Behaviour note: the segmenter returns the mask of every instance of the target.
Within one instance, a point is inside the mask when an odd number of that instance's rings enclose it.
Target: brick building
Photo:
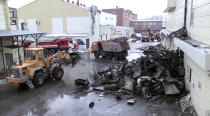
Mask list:
[[[134,32],[137,33],[142,33],[142,34],[149,31],[147,30],[149,29],[156,32],[160,31],[162,27],[162,20],[133,20],[132,22],[131,20],[130,26],[133,27],[134,27]]]
[[[137,20],[137,14],[134,14],[132,11],[128,10],[124,10],[123,8],[119,8],[117,7],[113,9],[102,9],[103,12],[109,13],[117,15],[117,26],[124,26],[129,27],[130,25],[131,20]]]

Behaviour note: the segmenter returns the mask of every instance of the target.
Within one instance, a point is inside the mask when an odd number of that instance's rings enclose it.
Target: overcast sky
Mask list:
[[[81,3],[86,4],[86,6],[91,6],[93,4],[97,6],[98,6],[99,9],[114,8],[117,6],[119,6],[119,7],[132,10],[133,12],[138,14],[138,19],[150,17],[156,15],[162,15],[163,13],[163,11],[166,7],[167,0],[80,0]],[[11,7],[19,8],[19,7],[36,0],[9,0],[8,5]],[[71,0],[69,1],[74,1],[76,2],[78,0]]]

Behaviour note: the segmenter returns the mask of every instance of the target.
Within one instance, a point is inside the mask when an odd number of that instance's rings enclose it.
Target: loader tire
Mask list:
[[[94,55],[96,59],[98,59],[100,55],[98,52],[94,52]]]
[[[20,88],[25,88],[29,87],[27,83],[20,83],[18,84]]]
[[[37,72],[39,73],[36,73],[32,81],[32,82],[36,89],[37,88],[38,88],[44,84],[44,74],[41,72]]]
[[[55,80],[59,80],[62,79],[62,78],[64,74],[64,72],[62,68],[55,68],[53,71],[52,75]]]

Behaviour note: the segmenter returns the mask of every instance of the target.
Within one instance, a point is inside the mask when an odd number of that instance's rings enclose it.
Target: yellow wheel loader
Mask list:
[[[61,64],[63,64],[59,61],[64,61],[68,63],[72,62],[71,61],[71,58],[69,54],[64,52],[62,52],[60,51],[53,55],[46,58],[44,58],[44,49],[42,48],[28,48],[24,51],[26,52],[25,57],[25,63],[21,64],[16,64],[16,65],[11,67],[6,78],[7,82],[10,83],[16,83],[22,86],[28,85],[31,81],[35,88],[37,88],[43,85],[45,79],[51,76],[52,77],[56,80],[58,80],[62,78],[64,73],[63,69],[61,68]]]

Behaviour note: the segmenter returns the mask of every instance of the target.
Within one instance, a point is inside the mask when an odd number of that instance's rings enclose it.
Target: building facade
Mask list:
[[[137,20],[137,14],[134,14],[132,11],[128,10],[124,10],[123,8],[119,8],[117,7],[113,9],[102,9],[102,13],[103,12],[109,13],[117,15],[117,26],[122,26],[129,27],[130,25],[130,21],[133,20]]]
[[[14,8],[9,7],[10,21],[10,28],[13,30],[18,30],[17,16],[17,10],[18,9]]]
[[[9,19],[8,7],[7,2],[6,0],[0,0],[0,30],[5,30],[10,28]]]
[[[7,0],[0,0],[0,79],[1,77],[3,72],[17,61],[18,56],[17,52],[18,54],[18,49],[17,49],[14,47],[8,47],[13,45],[13,39],[5,37],[3,37],[1,36],[3,31],[9,30],[10,28],[10,23],[9,12],[7,2]],[[23,50],[21,47],[22,51],[21,49],[21,54],[23,54]],[[23,61],[23,56],[22,59]]]
[[[89,35],[82,39],[85,39],[83,40],[89,42],[86,44],[89,44],[98,39],[99,37],[100,14],[97,9],[96,7],[90,7],[93,9],[89,9],[85,7],[78,4],[74,4],[73,2],[60,0],[37,0],[29,4],[18,9],[18,24],[19,30],[25,30],[36,31],[45,32],[49,34],[84,34],[84,35],[88,34]],[[49,5],[49,2],[51,7],[45,7]]]
[[[105,26],[100,26],[100,39],[103,40],[109,40],[121,37],[129,37],[127,38],[131,37],[131,36],[134,32],[133,28],[129,27],[115,26],[111,26],[103,25]]]
[[[187,40],[182,40],[178,38],[167,38],[168,34],[164,34],[167,36],[163,36],[163,40],[162,42],[165,47],[169,49],[180,49],[184,52],[185,76],[186,87],[189,92],[191,96],[191,100],[196,112],[197,112],[198,116],[210,116],[210,95],[209,91],[210,85],[210,61],[209,63],[210,55],[210,22],[209,24],[210,16],[210,0],[168,0],[168,6],[165,11],[166,14],[165,19],[165,25],[167,33],[170,33],[178,30],[184,26],[186,28],[191,39]]]
[[[117,22],[117,16],[113,14],[102,12],[101,11],[100,18],[100,25],[107,25],[116,26]]]
[[[147,33],[149,29],[155,32],[159,32],[162,28],[162,20],[133,20],[132,22],[131,20],[130,27],[133,27],[134,28],[134,32],[137,33],[143,33],[141,34]]]

